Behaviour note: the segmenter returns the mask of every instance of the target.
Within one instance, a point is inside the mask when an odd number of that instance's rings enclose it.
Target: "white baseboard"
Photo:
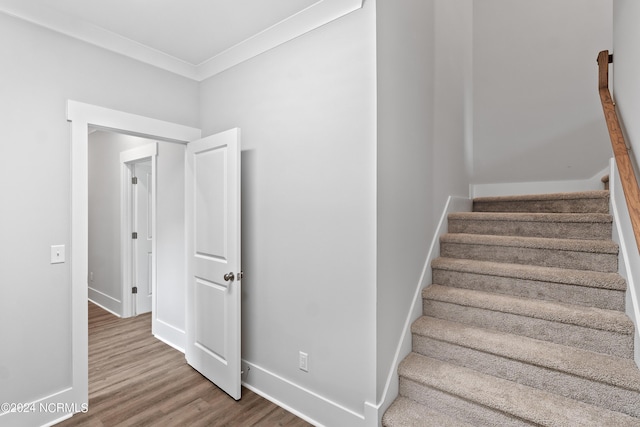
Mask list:
[[[605,189],[601,180],[603,176],[609,174],[609,168],[607,167],[590,178],[582,180],[552,181],[527,182],[505,183],[481,184],[470,184],[470,197],[506,196],[510,195],[533,194],[541,194],[563,192],[574,192],[598,190]]]
[[[243,376],[243,386],[310,423],[318,427],[326,426],[331,427],[336,426],[363,427],[370,424],[366,424],[364,415],[352,411],[337,403],[263,368],[243,360],[242,365],[245,372]]]
[[[640,318],[640,255],[638,251],[634,233],[622,187],[614,159],[611,159],[610,190],[610,197],[611,209],[614,219],[613,238],[620,248],[619,274],[623,276],[627,281],[626,304],[626,313],[631,319],[635,325],[634,342],[634,360],[640,368],[640,337],[638,333]]]
[[[383,414],[392,403],[398,395],[399,383],[399,377],[397,373],[398,365],[411,351],[412,345],[411,324],[422,315],[422,290],[431,284],[431,262],[440,255],[440,247],[439,240],[441,235],[447,233],[448,229],[447,215],[454,212],[470,212],[472,208],[472,200],[467,198],[449,196],[432,239],[431,244],[420,279],[416,287],[410,311],[407,316],[401,336],[380,402],[373,408],[367,408],[375,413],[375,424],[371,419],[374,415],[367,417],[367,426],[371,427],[380,425]]]
[[[179,351],[185,354],[186,342],[186,332],[159,319],[155,319],[153,323],[153,330],[152,332],[155,337]]]
[[[0,426],[23,427],[32,427],[36,426],[47,427],[52,426],[66,419],[70,418],[73,414],[87,409],[86,403],[80,403],[76,402],[72,388],[65,389],[33,402],[26,403],[26,405],[21,407],[19,411],[14,412],[0,413]]]
[[[122,317],[122,305],[121,301],[114,298],[93,288],[89,287],[88,290],[88,300],[95,304],[118,317]]]

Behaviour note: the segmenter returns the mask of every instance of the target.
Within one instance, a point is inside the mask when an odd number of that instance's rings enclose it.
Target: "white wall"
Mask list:
[[[375,3],[368,0],[363,8],[207,80],[201,84],[201,120],[204,136],[238,126],[242,132],[242,264],[244,272],[242,306],[242,358],[253,366],[245,382],[328,425],[353,425],[363,413],[364,401],[375,399],[375,271],[376,221],[375,168]],[[283,387],[287,382],[297,393],[317,400],[307,406],[296,404],[297,396],[281,394],[258,383],[258,371]],[[350,422],[331,420],[330,410],[318,414],[324,399],[348,417]],[[298,351],[309,353],[309,373],[298,370]]]
[[[4,244],[0,248],[0,339],[2,343],[0,354],[0,402],[30,402],[69,387],[71,383],[71,331],[70,264],[49,264],[50,245],[67,244],[67,260],[70,255],[70,143],[69,125],[66,121],[66,101],[71,99],[192,126],[197,125],[198,84],[4,15],[0,15],[0,56],[4,58],[0,73],[0,114],[2,118],[0,129],[0,188],[3,198],[0,214],[0,235]],[[32,415],[24,415],[24,425],[41,424],[30,421]]]
[[[156,224],[157,240],[156,244],[157,256],[156,310],[154,314],[154,334],[167,342],[180,349],[184,349],[186,344],[186,337],[185,333],[186,323],[185,311],[186,305],[186,286],[185,279],[186,275],[185,244],[185,201],[184,197],[185,179],[185,163],[186,145],[168,142],[159,142],[157,158],[157,203]]]
[[[640,161],[640,151],[637,147],[640,143],[640,124],[637,119],[640,112],[640,93],[638,89],[638,79],[640,75],[640,53],[638,49],[640,42],[640,2],[631,0],[613,0],[613,49],[609,48],[610,52],[614,54],[614,62],[610,67],[610,85],[617,107],[617,111],[621,122],[621,126],[625,132],[627,139],[627,144],[634,148],[629,153],[637,166]]]
[[[640,41],[640,3],[632,0],[613,0],[613,47],[612,52],[614,56],[613,65],[610,65],[610,88],[613,94],[621,127],[624,131],[627,145],[631,147],[629,154],[635,167],[636,179],[640,174],[638,166],[640,162],[640,124],[637,118],[640,111],[640,93],[638,89],[638,78],[640,71],[640,53],[638,49]],[[640,296],[639,266],[635,249],[637,245],[630,228],[626,223],[627,241],[627,253],[625,257],[627,272],[626,277],[630,287],[636,287],[627,291],[627,312],[636,322],[636,362],[640,367],[640,349],[638,335],[638,322],[640,318],[638,311],[638,296]],[[622,202],[622,195],[619,191],[617,196]],[[626,208],[626,201],[619,204]],[[619,212],[626,219],[626,212]]]
[[[119,315],[123,316],[122,297],[121,230],[121,173],[120,152],[152,142],[143,138],[102,131],[95,131],[89,135],[88,163],[89,171],[89,249],[88,253],[89,279],[89,299]]]
[[[430,181],[432,194],[430,198],[432,219],[438,221],[449,196],[468,197],[470,178],[473,174],[473,6],[478,3],[471,0],[434,0],[434,36],[435,42],[433,112],[433,157]],[[432,223],[431,233],[437,224]]]
[[[597,90],[597,68],[595,60],[599,51],[612,48],[612,0],[484,0],[473,4],[473,109],[474,113],[473,136],[474,170],[472,179],[474,183],[553,181],[588,178],[605,167],[611,154]]]
[[[406,316],[427,255],[433,221],[430,198],[433,159],[434,33],[434,1],[377,0],[377,87],[378,95],[377,192],[377,401],[381,397]]]

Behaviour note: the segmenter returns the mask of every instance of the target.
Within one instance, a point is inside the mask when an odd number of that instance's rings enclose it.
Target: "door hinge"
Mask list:
[[[133,185],[138,184],[138,178],[136,177],[132,177],[132,183]]]
[[[132,239],[138,239],[138,234],[137,232],[133,232],[132,235]]]
[[[136,294],[138,293],[138,289],[137,286],[133,286],[135,287],[132,287],[132,294]]]

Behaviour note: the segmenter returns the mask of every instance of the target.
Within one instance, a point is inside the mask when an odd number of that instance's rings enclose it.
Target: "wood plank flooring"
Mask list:
[[[134,318],[121,319],[89,302],[89,411],[84,414],[76,414],[72,418],[56,425],[62,427],[87,426],[91,427],[158,426],[166,427],[177,426],[275,426],[304,427],[312,425],[243,387],[241,401],[234,400],[186,364],[183,354],[151,336],[151,314],[140,315]]]

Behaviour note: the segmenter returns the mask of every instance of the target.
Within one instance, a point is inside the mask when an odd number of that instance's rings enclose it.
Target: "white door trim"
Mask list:
[[[133,220],[132,214],[133,210],[132,203],[132,176],[131,166],[136,163],[147,159],[151,160],[152,170],[151,205],[151,226],[153,238],[151,242],[153,255],[151,268],[152,300],[152,313],[156,313],[156,279],[157,255],[156,246],[157,238],[156,217],[157,195],[156,191],[157,173],[157,157],[158,144],[155,142],[120,153],[121,173],[121,264],[122,318],[134,316],[133,301],[131,292],[132,284],[132,263],[133,257],[131,241],[132,226]],[[155,323],[155,316],[152,315],[152,323]],[[155,329],[153,324],[151,330]]]
[[[91,126],[149,138],[183,143],[201,138],[201,130],[195,128],[70,100],[67,100],[67,119],[71,124],[71,254],[70,256],[72,289],[71,295],[72,335],[72,396],[77,405],[88,404],[88,312],[87,308],[88,294],[88,127]]]

